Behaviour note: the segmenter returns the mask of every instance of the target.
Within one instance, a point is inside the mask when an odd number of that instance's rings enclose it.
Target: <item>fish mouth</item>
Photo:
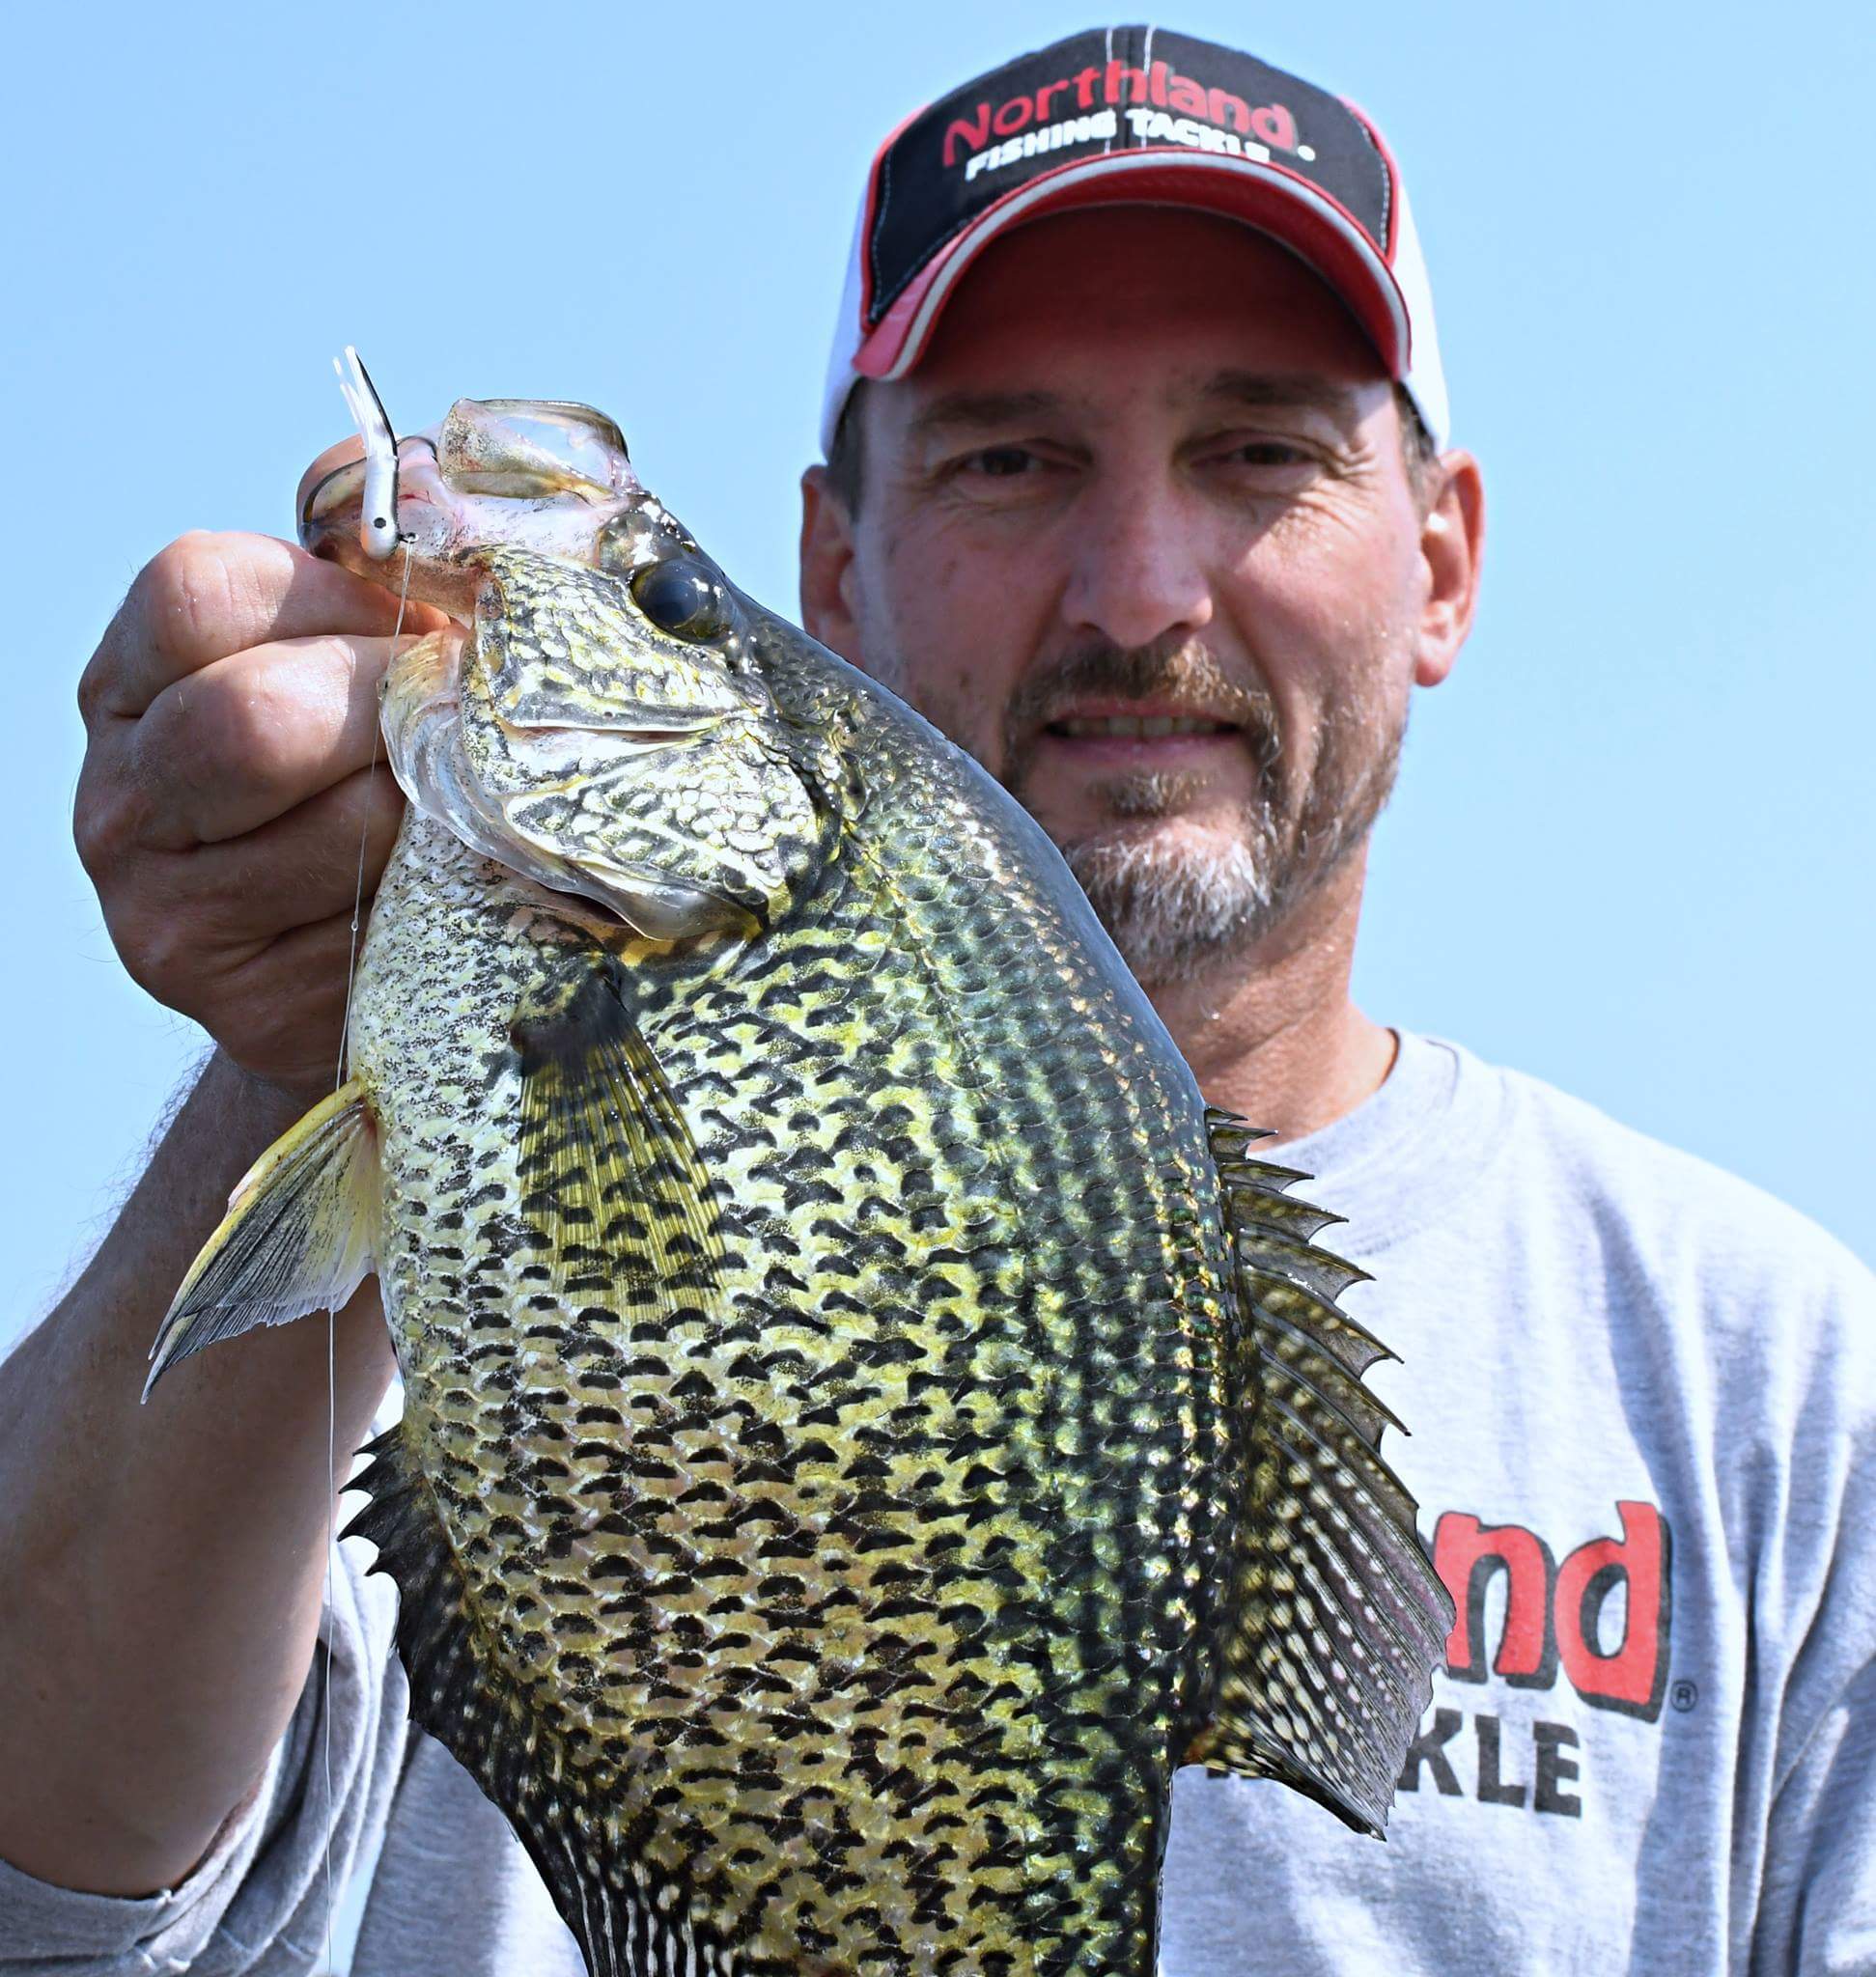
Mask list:
[[[368,405],[354,389],[347,395],[372,438],[355,435],[322,453],[301,478],[294,506],[298,538],[307,551],[462,618],[473,603],[474,582],[459,566],[477,547],[506,547],[590,566],[598,565],[608,529],[645,504],[616,424],[584,406],[545,401],[458,401],[439,426],[394,441],[374,394]]]

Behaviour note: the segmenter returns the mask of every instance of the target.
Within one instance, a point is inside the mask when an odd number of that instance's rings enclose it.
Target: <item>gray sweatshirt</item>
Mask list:
[[[1370,1379],[1414,1433],[1388,1445],[1460,1613],[1383,1846],[1356,1838],[1319,1807],[1268,1783],[1180,1774],[1165,1876],[1162,1977],[1299,1973],[1876,1971],[1876,1279],[1814,1226],[1738,1181],[1630,1132],[1578,1101],[1433,1040],[1409,1037],[1384,1089],[1353,1115],[1283,1154],[1319,1177],[1304,1192],[1350,1218],[1330,1239],[1377,1278],[1348,1293],[1348,1307],[1403,1355]],[[505,1823],[437,1745],[406,1725],[405,1680],[389,1646],[394,1594],[354,1541],[341,1545],[323,1654],[261,1787],[182,1887],[137,1902],[58,1891],[0,1864],[0,1973],[303,1972],[323,1956],[327,1845],[358,1977],[580,1977],[579,1956]]]

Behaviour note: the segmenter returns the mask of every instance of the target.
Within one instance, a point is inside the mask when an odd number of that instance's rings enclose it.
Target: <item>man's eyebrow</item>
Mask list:
[[[909,424],[909,435],[915,440],[959,431],[979,431],[1050,416],[1061,410],[1064,401],[1056,394],[1039,389],[1000,392],[961,391],[943,394],[916,413]]]
[[[1315,374],[1268,374],[1230,369],[1217,372],[1202,384],[1197,396],[1256,409],[1276,408],[1318,409],[1347,420],[1358,414],[1358,387]]]

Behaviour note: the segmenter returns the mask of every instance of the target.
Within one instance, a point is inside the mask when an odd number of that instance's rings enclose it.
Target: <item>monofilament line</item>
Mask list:
[[[335,1073],[335,1092],[344,1084],[353,993],[359,950],[365,866],[368,849],[370,819],[370,801],[377,764],[380,723],[375,713],[371,723],[371,753],[368,761],[364,815],[362,820],[355,878],[354,902],[350,923],[347,983],[340,1042]],[[406,552],[391,643],[391,655],[394,659],[406,610],[411,560]]]
[[[331,1847],[334,1817],[331,1762],[334,1567],[336,1551],[336,1313],[329,1307],[326,1314],[327,1431],[326,1462],[327,1516],[324,1584],[325,1640],[322,1759],[325,1797],[325,1822],[323,1862],[325,1963],[329,1973],[333,1965],[333,1887]],[[350,933],[348,967],[341,1033],[335,1074],[335,1092],[344,1084],[359,948],[371,808],[380,729],[378,716],[374,711]],[[406,552],[389,654],[394,659],[407,606],[410,559]]]

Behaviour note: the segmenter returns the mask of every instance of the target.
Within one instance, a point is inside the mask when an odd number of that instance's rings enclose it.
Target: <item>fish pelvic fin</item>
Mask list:
[[[495,1649],[492,1618],[480,1616],[418,1459],[401,1423],[364,1448],[371,1461],[352,1485],[371,1499],[343,1534],[368,1537],[378,1548],[371,1571],[389,1574],[400,1591],[395,1641],[409,1683],[411,1717],[452,1754],[512,1824],[581,1949],[591,1977],[658,1977],[658,1973],[753,1971],[772,1967],[737,1957],[718,1932],[695,1914],[690,1890],[640,1859],[633,1838],[570,1756],[568,1744],[505,1670]]]
[[[374,1266],[378,1223],[379,1179],[376,1123],[363,1083],[354,1077],[314,1107],[265,1152],[234,1190],[224,1217],[191,1266],[157,1333],[143,1398],[175,1362],[217,1341],[344,1304]]]
[[[1231,1115],[1212,1109],[1207,1116],[1236,1272],[1244,1351],[1242,1395],[1249,1415],[1249,1497],[1239,1525],[1213,1651],[1212,1714],[1185,1757],[1215,1769],[1276,1778],[1319,1801],[1356,1829],[1381,1836],[1406,1752],[1431,1697],[1431,1675],[1442,1660],[1454,1608],[1415,1531],[1416,1504],[1378,1453],[1384,1428],[1400,1424],[1363,1384],[1362,1374],[1387,1350],[1336,1306],[1342,1289],[1365,1275],[1309,1239],[1330,1217],[1286,1195],[1299,1174],[1247,1156],[1252,1131]]]
[[[522,1212],[557,1295],[572,1304],[601,1306],[629,1321],[656,1323],[661,1316],[693,1315],[716,1286],[723,1249],[711,1184],[692,1133],[657,1058],[628,1007],[622,968],[609,955],[597,951],[581,955],[518,1007],[509,1031],[521,1072],[518,1173]]]

